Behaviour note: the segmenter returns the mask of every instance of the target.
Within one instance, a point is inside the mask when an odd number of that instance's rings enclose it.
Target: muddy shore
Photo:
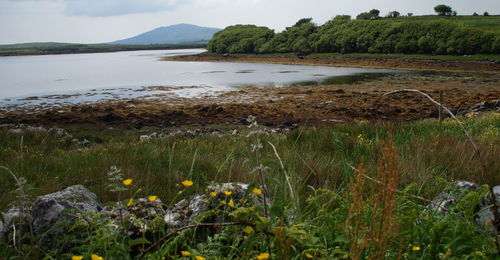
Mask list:
[[[158,96],[153,99],[133,99],[83,105],[68,105],[51,109],[30,110],[0,111],[0,123],[23,123],[35,125],[95,125],[132,127],[151,126],[163,127],[168,126],[236,124],[243,124],[249,115],[255,115],[260,123],[270,126],[287,126],[295,124],[299,125],[320,126],[356,120],[383,121],[408,121],[437,116],[437,107],[423,97],[415,93],[399,93],[387,96],[382,94],[395,90],[412,88],[423,91],[438,100],[440,90],[444,97],[444,104],[456,112],[464,112],[478,102],[500,99],[500,71],[495,64],[457,63],[453,68],[465,69],[470,66],[476,69],[472,73],[446,73],[438,72],[439,65],[432,63],[426,68],[420,61],[413,64],[402,63],[399,69],[411,66],[435,72],[417,73],[406,73],[387,76],[377,79],[348,84],[280,87],[276,88],[244,87],[218,96],[201,98],[182,98],[170,96]],[[197,60],[200,56],[175,57],[175,60]],[[379,67],[367,65],[377,61],[366,61],[366,67]],[[447,65],[439,68],[450,69]],[[230,58],[223,61],[235,61]]]
[[[496,61],[454,61],[434,60],[416,59],[394,58],[357,58],[337,56],[337,57],[318,57],[278,56],[254,55],[219,55],[203,53],[196,55],[187,55],[162,58],[163,60],[170,61],[195,61],[199,62],[203,61],[214,62],[245,62],[266,63],[287,64],[310,65],[320,65],[346,67],[375,68],[394,69],[420,71],[436,71],[477,73],[500,74],[500,63]]]

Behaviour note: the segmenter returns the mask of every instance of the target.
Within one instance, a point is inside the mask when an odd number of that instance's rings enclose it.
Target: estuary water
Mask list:
[[[0,57],[0,107],[31,105],[50,102],[57,103],[82,103],[165,94],[181,97],[205,97],[218,94],[244,86],[280,87],[296,84],[313,84],[330,83],[347,76],[391,74],[397,72],[392,70],[351,68],[320,66],[290,65],[250,63],[186,62],[160,61],[160,57],[202,53],[204,49],[190,49],[188,50],[170,50],[136,51],[108,53]]]

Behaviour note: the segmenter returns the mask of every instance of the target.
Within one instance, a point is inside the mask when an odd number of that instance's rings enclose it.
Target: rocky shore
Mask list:
[[[276,88],[248,86],[216,96],[196,98],[180,98],[169,95],[150,97],[142,99],[119,100],[100,103],[49,107],[12,108],[8,110],[0,110],[0,124],[56,125],[60,126],[82,124],[116,126],[194,126],[234,124],[242,124],[249,115],[255,115],[263,125],[276,127],[298,125],[321,126],[356,120],[381,121],[409,121],[438,116],[438,107],[416,93],[399,93],[384,97],[387,92],[404,89],[414,89],[422,91],[439,100],[440,91],[443,96],[443,103],[455,113],[466,113],[476,104],[484,101],[489,102],[500,99],[500,74],[454,73],[428,72],[424,73],[405,73],[387,76],[377,79],[345,84],[282,87]]]

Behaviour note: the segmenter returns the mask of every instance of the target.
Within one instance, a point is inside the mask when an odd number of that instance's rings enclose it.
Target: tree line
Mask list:
[[[208,44],[208,51],[215,53],[293,53],[304,55],[311,53],[391,53],[414,54],[452,54],[456,55],[473,54],[500,54],[500,31],[491,32],[445,20],[422,20],[424,21],[362,18],[353,20],[347,15],[339,15],[319,27],[313,23],[311,18],[303,18],[294,25],[281,32],[277,33],[266,27],[260,27],[253,25],[238,25],[230,26],[215,34]],[[366,13],[367,17],[379,16],[377,12],[373,10]],[[391,14],[397,17],[398,13]]]

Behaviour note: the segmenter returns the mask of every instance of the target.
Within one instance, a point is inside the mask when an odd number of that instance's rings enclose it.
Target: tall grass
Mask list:
[[[492,237],[486,236],[473,224],[471,210],[462,210],[475,206],[488,190],[484,188],[466,195],[464,202],[451,211],[455,214],[443,215],[430,213],[425,204],[452,181],[458,179],[493,185],[500,183],[498,154],[500,145],[500,113],[490,112],[477,117],[460,118],[480,151],[482,161],[476,156],[461,128],[451,121],[426,120],[408,123],[370,123],[362,121],[319,129],[301,128],[282,135],[245,136],[251,129],[241,128],[242,136],[227,135],[222,137],[210,136],[191,138],[172,137],[144,142],[139,141],[139,132],[120,129],[69,129],[76,138],[92,139],[93,146],[85,148],[43,132],[26,132],[20,135],[13,134],[6,129],[0,129],[0,165],[23,177],[36,188],[30,195],[39,195],[60,190],[72,184],[83,184],[98,195],[102,202],[120,201],[124,198],[145,196],[154,194],[169,205],[178,199],[181,180],[190,179],[195,185],[184,192],[183,196],[203,191],[208,183],[237,181],[264,186],[273,202],[267,213],[268,220],[250,225],[265,227],[250,234],[242,234],[240,227],[229,225],[223,232],[205,239],[195,237],[193,230],[184,230],[177,236],[164,241],[147,254],[152,258],[177,257],[180,250],[190,250],[199,254],[210,254],[219,258],[264,256],[266,251],[278,259],[328,258],[416,258],[485,257],[497,254]],[[132,190],[117,193],[109,190],[107,173],[114,164],[121,170],[122,178],[131,178],[141,191],[137,194]],[[16,200],[15,181],[10,175],[2,174],[0,178],[0,209],[4,209]],[[104,245],[95,244],[73,249],[77,253],[90,254],[85,249],[100,250],[99,254],[110,254]],[[262,213],[252,208],[240,208],[246,215],[255,217]],[[87,236],[97,236],[91,241],[99,241],[100,227],[95,227],[97,233],[89,232]],[[265,166],[261,175],[255,173],[255,166]],[[119,245],[126,254],[128,244]],[[257,150],[255,144],[263,144]]]

